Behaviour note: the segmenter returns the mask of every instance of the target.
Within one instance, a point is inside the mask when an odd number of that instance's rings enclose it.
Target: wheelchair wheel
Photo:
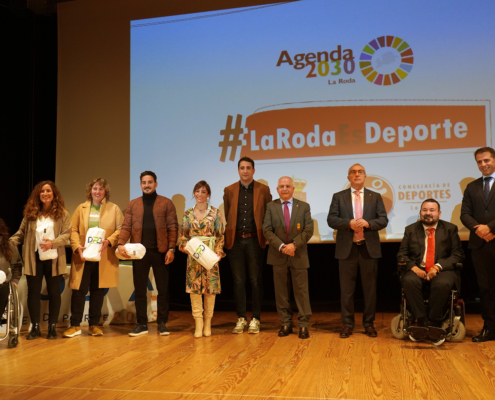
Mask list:
[[[456,331],[451,333],[453,334],[451,336],[448,340],[448,341],[453,342],[459,342],[463,340],[466,334],[466,329],[464,324],[463,324],[460,320]]]
[[[18,339],[17,336],[10,336],[8,342],[8,347],[10,348],[14,348],[16,347],[18,343]]]
[[[404,334],[403,329],[403,324],[402,315],[400,314],[393,318],[393,319],[391,323],[391,329],[393,334],[395,338],[402,340],[406,338],[407,335]]]

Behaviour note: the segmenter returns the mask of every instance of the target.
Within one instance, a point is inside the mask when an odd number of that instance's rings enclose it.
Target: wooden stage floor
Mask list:
[[[217,312],[213,319],[213,334],[210,338],[193,339],[193,318],[189,312],[171,312],[168,325],[172,335],[163,338],[156,333],[156,324],[149,324],[149,335],[132,338],[126,334],[133,327],[129,325],[105,327],[103,337],[89,337],[85,327],[81,336],[69,339],[46,340],[46,331],[41,339],[26,341],[24,333],[17,348],[9,350],[5,341],[0,342],[0,387],[1,399],[208,399],[407,399],[495,399],[495,341],[477,344],[470,341],[482,327],[479,315],[467,315],[467,336],[462,343],[446,343],[438,348],[426,342],[401,341],[393,338],[389,326],[394,314],[377,314],[378,339],[367,338],[359,324],[350,339],[339,339],[340,315],[335,313],[316,313],[313,317],[308,340],[299,340],[296,333],[285,338],[277,338],[279,323],[276,313],[263,313],[262,332],[257,335],[232,335],[235,313]]]

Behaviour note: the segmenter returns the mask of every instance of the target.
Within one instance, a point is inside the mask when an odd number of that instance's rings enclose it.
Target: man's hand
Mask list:
[[[490,228],[486,225],[477,225],[473,228],[477,231],[474,232],[482,239],[491,232]]]
[[[174,252],[169,250],[166,254],[165,259],[165,265],[167,265],[174,261]]]
[[[106,239],[102,241],[102,247],[100,251],[99,252],[101,256],[105,250],[106,250],[110,242],[108,242],[110,241]]]
[[[80,247],[77,249],[77,253],[78,252],[81,259],[81,261],[85,262],[86,260],[83,256],[83,251],[87,248],[85,247]]]
[[[421,269],[416,266],[415,266],[410,269],[416,274],[416,275],[422,279],[424,279],[428,276],[427,275],[425,271]]]
[[[44,252],[50,250],[52,247],[52,241],[49,239],[43,239],[41,243],[40,242],[40,247]]]
[[[119,245],[118,248],[119,253],[125,258],[130,259],[130,257],[127,252],[125,246],[121,245]]]
[[[430,270],[427,274],[427,280],[430,281],[436,276],[437,276],[438,272],[437,268],[435,267],[434,267],[430,269]]]
[[[281,250],[282,252],[283,253],[292,257],[295,256],[296,247],[295,246],[292,242],[291,244],[285,245],[283,246]]]
[[[351,229],[355,232],[359,232],[363,231],[363,227],[361,224],[361,227],[358,223],[359,220],[353,219],[352,219],[349,224]]]
[[[495,237],[495,235],[494,234],[490,232],[490,233],[484,236],[483,239],[487,242],[488,242],[494,239]]]
[[[370,227],[369,223],[365,220],[361,218],[359,219],[356,220],[356,221],[358,228],[361,228],[361,230],[365,228],[369,228]]]

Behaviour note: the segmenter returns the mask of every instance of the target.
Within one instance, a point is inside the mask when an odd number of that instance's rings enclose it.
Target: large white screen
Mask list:
[[[389,225],[382,233],[382,240],[400,240],[405,226],[417,220],[420,202],[430,196],[441,202],[442,218],[458,224],[462,190],[467,182],[479,176],[473,156],[473,149],[491,144],[493,135],[490,119],[495,88],[493,74],[495,39],[493,3],[484,1],[417,1],[404,4],[387,1],[357,1],[335,2],[314,0],[135,21],[131,25],[131,198],[140,196],[139,175],[143,170],[154,170],[158,176],[158,192],[173,199],[180,211],[193,205],[192,188],[201,179],[208,181],[212,189],[212,205],[221,206],[224,187],[238,180],[237,160],[246,154],[256,161],[255,179],[266,181],[276,199],[277,179],[284,175],[294,176],[297,196],[310,204],[317,227],[313,241],[333,241],[333,233],[326,220],[332,194],[347,187],[347,169],[355,162],[364,164],[368,175],[366,186],[382,193],[389,213]]]

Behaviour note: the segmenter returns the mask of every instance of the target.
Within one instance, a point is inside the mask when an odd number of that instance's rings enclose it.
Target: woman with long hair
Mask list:
[[[0,218],[0,270],[6,274],[6,280],[4,284],[0,286],[0,318],[6,308],[9,292],[9,287],[8,282],[11,281],[16,287],[22,274],[22,265],[18,251],[16,246],[9,242],[9,234],[8,229],[2,218]]]
[[[226,257],[223,251],[224,239],[224,228],[220,211],[207,203],[212,193],[207,182],[203,180],[194,185],[193,194],[197,205],[185,211],[182,221],[182,231],[178,239],[179,250],[189,255],[187,264],[186,281],[186,292],[190,293],[193,317],[195,321],[195,330],[194,337],[211,336],[211,322],[213,314],[216,294],[221,293],[219,267],[217,262],[209,271],[191,257],[185,248],[189,240],[193,237],[197,237],[220,257]],[[203,294],[204,296],[204,314],[203,311]]]
[[[42,181],[35,186],[24,209],[24,217],[18,231],[10,238],[10,242],[16,245],[22,244],[22,255],[24,263],[24,272],[26,276],[28,287],[28,308],[32,326],[27,338],[29,340],[35,339],[41,336],[40,327],[40,297],[43,277],[45,277],[49,299],[48,340],[57,338],[56,325],[58,321],[61,303],[60,287],[63,277],[68,271],[66,261],[65,246],[69,238],[71,225],[70,217],[58,188],[52,181]]]
[[[96,178],[86,185],[86,201],[78,206],[72,217],[72,225],[70,239],[73,253],[70,276],[70,286],[72,290],[70,327],[63,333],[63,337],[73,337],[81,334],[80,325],[82,321],[86,296],[89,288],[90,293],[89,310],[89,334],[93,336],[103,336],[103,331],[98,327],[104,298],[104,289],[118,286],[119,276],[119,261],[115,254],[118,238],[124,218],[122,212],[117,205],[109,201],[110,195],[110,187],[104,178]],[[101,257],[100,261],[92,261],[86,260],[83,253],[87,246],[86,235],[89,229],[94,227],[104,229],[105,237],[101,242],[103,247],[99,250]]]

